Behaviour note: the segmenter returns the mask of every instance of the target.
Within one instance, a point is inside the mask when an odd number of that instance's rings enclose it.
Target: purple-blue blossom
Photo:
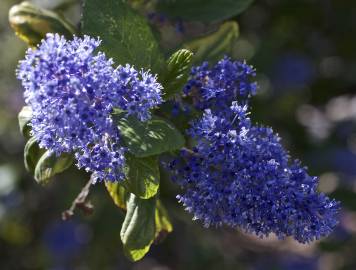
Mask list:
[[[191,70],[190,78],[183,90],[184,94],[191,98],[195,107],[202,110],[207,109],[213,110],[219,113],[224,113],[224,110],[230,106],[232,102],[238,99],[245,100],[251,96],[256,94],[257,84],[253,80],[256,74],[254,68],[241,61],[233,61],[229,58],[225,57],[212,67],[210,67],[208,62],[205,62],[199,66],[193,67]]]
[[[179,158],[169,164],[170,168],[174,175],[174,181],[180,185],[185,191],[176,197],[195,218],[202,221],[206,227],[226,225],[235,228],[241,228],[262,237],[274,233],[280,238],[292,236],[301,243],[309,242],[329,234],[337,223],[336,217],[339,206],[337,202],[317,192],[318,179],[308,175],[306,168],[302,167],[299,161],[290,161],[289,156],[280,143],[280,139],[270,128],[251,125],[250,119],[246,115],[246,107],[240,107],[235,104],[234,108],[235,112],[225,118],[214,114],[209,110],[205,111],[203,117],[193,123],[189,133],[197,143],[193,151],[182,150]]]
[[[100,44],[100,40],[85,36],[81,38],[75,37],[70,41],[57,34],[48,34],[38,47],[27,51],[25,59],[20,62],[17,72],[17,76],[22,82],[26,104],[32,108],[33,116],[31,122],[32,134],[42,147],[50,150],[58,154],[65,152],[75,153],[79,167],[94,173],[98,180],[121,181],[124,177],[123,170],[125,148],[121,146],[120,135],[112,120],[111,115],[115,108],[121,109],[143,121],[150,119],[150,109],[162,103],[161,92],[161,86],[157,81],[156,77],[142,70],[138,71],[129,65],[114,68],[112,59],[107,59],[104,53],[96,51]]]
[[[187,95],[191,97],[196,107],[202,109],[202,117],[191,122],[191,127],[187,133],[192,139],[194,146],[192,150],[183,149],[178,157],[169,163],[168,167],[172,173],[172,178],[182,189],[182,193],[176,197],[195,218],[201,220],[206,227],[226,225],[235,228],[241,228],[245,231],[264,237],[274,232],[280,239],[291,236],[301,243],[306,243],[328,235],[336,225],[339,203],[317,191],[318,178],[310,176],[298,160],[292,160],[281,144],[281,139],[268,127],[254,125],[249,118],[248,99],[255,94],[256,84],[250,79],[255,73],[251,67],[242,62],[231,62],[227,57],[210,69],[207,63],[192,69],[192,76],[184,90]]]

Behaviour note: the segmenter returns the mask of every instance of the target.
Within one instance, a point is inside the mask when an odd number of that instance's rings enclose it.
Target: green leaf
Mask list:
[[[112,57],[117,64],[124,64],[129,63],[133,65],[137,68],[151,69],[153,72],[158,73],[162,67],[163,59],[160,49],[149,25],[144,17],[138,14],[123,0],[85,0],[82,22],[83,26],[82,33],[94,36],[100,36],[102,43],[100,50],[104,51],[110,57]]]
[[[156,203],[154,219],[155,225],[154,237],[154,242],[157,243],[161,242],[167,235],[169,233],[173,231],[173,227],[167,212],[161,201],[157,199]],[[131,199],[135,198],[136,202],[142,202],[139,198],[133,194],[131,195],[123,186],[118,183],[107,182],[104,183],[115,204],[121,209],[126,210],[126,203]],[[124,249],[125,253],[130,259],[135,261],[140,259],[148,252],[150,244],[153,242],[152,238],[151,240],[147,240],[142,244],[139,245],[139,248],[130,248],[130,246],[124,245]],[[129,222],[134,222],[128,219],[132,219],[133,211],[136,211],[131,208],[126,216],[125,221],[126,222],[125,229],[123,225],[121,232],[121,237],[128,237],[127,232],[127,227]],[[151,211],[152,203],[153,198],[150,198],[144,205],[149,208],[149,211]],[[149,229],[151,230],[152,225],[151,220],[146,224],[149,224]],[[130,203],[127,203],[133,207],[134,205]],[[130,236],[132,240],[135,236]],[[151,235],[151,231],[149,231],[150,236]],[[136,217],[140,219],[140,216]]]
[[[27,106],[24,106],[19,113],[18,116],[19,127],[21,132],[23,136],[28,137],[30,136],[30,131],[31,129],[29,125],[28,125],[31,120],[32,116],[32,111],[31,107]]]
[[[157,200],[156,206],[155,217],[155,222],[156,226],[155,237],[156,241],[159,242],[169,233],[173,231],[173,225],[172,225],[169,217],[167,211],[160,200]]]
[[[194,52],[193,63],[200,63],[204,61],[216,62],[231,51],[232,47],[238,36],[239,32],[237,23],[233,21],[229,21],[221,25],[217,31],[209,35],[196,39],[184,44],[183,47],[184,47]]]
[[[58,157],[54,154],[56,153],[51,153],[50,151],[46,151],[41,157],[38,161],[37,165],[36,165],[34,174],[35,180],[39,183],[44,184],[48,183],[49,179],[53,177],[54,175],[62,172],[66,169],[70,167],[73,162],[73,156],[65,153]]]
[[[135,261],[142,259],[145,254],[149,251],[150,247],[154,240],[155,234],[155,214],[156,198],[152,198],[147,200],[140,199],[133,194],[131,194],[129,199],[127,202],[127,212],[121,230],[120,234],[124,249],[125,254],[130,260]]]
[[[237,15],[244,11],[254,0],[159,0],[157,7],[158,11],[163,13],[171,17],[175,18],[179,18],[184,20],[197,21],[209,22],[214,21],[219,21],[224,20]]]
[[[181,49],[176,52],[168,59],[167,64],[167,68],[164,75],[163,79],[163,83],[165,94],[166,99],[171,97],[182,90],[183,87],[187,80],[191,67],[192,63],[191,63],[193,55],[191,51],[185,49]]]
[[[158,158],[156,156],[152,156],[144,158],[136,158],[130,155],[127,155],[126,160],[127,171],[126,174],[127,179],[122,184],[126,189],[128,191],[143,199],[148,199],[156,195],[159,187],[160,177],[158,162]]]
[[[76,31],[72,24],[56,13],[49,10],[43,9],[38,7],[31,3],[27,2],[22,3],[14,6],[10,9],[9,14],[9,21],[11,26],[15,31],[18,36],[31,46],[33,46],[37,44],[45,37],[46,33],[58,33],[63,35],[70,39]]]
[[[115,183],[113,182],[105,181],[105,185],[111,197],[116,205],[120,208],[126,210],[126,201],[128,198],[130,194],[130,193],[127,192],[123,186],[116,182]]]
[[[127,117],[125,112],[120,112],[113,115],[120,132],[124,144],[133,155],[137,157],[146,157],[160,154],[168,151],[172,151],[180,149],[184,146],[185,143],[184,138],[180,132],[171,124],[162,118],[153,115],[150,120],[143,122],[132,116]]]
[[[37,142],[34,137],[31,137],[27,142],[24,149],[24,159],[25,167],[29,172],[33,174],[35,170],[36,165],[43,154],[44,154],[45,150],[40,148]]]

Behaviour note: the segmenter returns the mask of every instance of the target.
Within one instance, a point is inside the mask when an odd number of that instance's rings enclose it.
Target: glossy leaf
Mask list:
[[[116,182],[115,183],[107,181],[106,180],[105,185],[111,197],[116,205],[120,208],[126,210],[126,201],[128,198],[130,194],[131,193],[128,193],[122,185]]]
[[[159,0],[157,6],[158,11],[171,17],[185,20],[209,22],[214,21],[219,21],[227,19],[237,15],[244,11],[254,0]]]
[[[113,115],[119,130],[124,144],[133,155],[137,157],[146,157],[160,154],[169,151],[177,150],[183,147],[185,142],[183,136],[173,125],[162,118],[154,116],[149,120],[145,122],[141,122],[136,118],[132,116],[126,117],[124,112],[117,113]]]
[[[217,31],[213,33],[203,37],[193,40],[182,46],[194,52],[193,63],[200,63],[204,61],[216,62],[220,59],[225,55],[230,53],[233,45],[237,38],[239,33],[238,28],[238,24],[232,21],[228,21],[221,25]]]
[[[182,89],[187,80],[191,68],[193,53],[186,49],[181,49],[176,52],[169,58],[167,62],[167,66],[163,80],[164,91],[165,93],[164,97],[165,99],[169,98],[178,93],[182,91]]]
[[[149,25],[144,17],[138,14],[123,0],[104,0],[100,1],[94,0],[85,0],[82,21],[83,27],[82,32],[94,37],[98,36],[102,39],[102,43],[100,47],[108,56],[113,58],[116,64],[124,64],[129,63],[133,65],[137,68],[141,68],[150,69],[157,74],[162,67],[163,58],[157,42],[153,34]]]
[[[30,126],[28,125],[31,120],[32,116],[32,111],[31,107],[27,106],[24,106],[19,113],[18,116],[19,127],[21,132],[23,136],[28,137],[30,136]]]
[[[45,184],[55,175],[62,172],[66,169],[70,167],[73,162],[73,156],[69,154],[62,154],[62,155],[58,157],[53,153],[49,152],[51,151],[46,151],[41,157],[38,161],[37,166],[36,164],[34,175],[35,179],[38,183]]]
[[[149,251],[150,246],[154,240],[155,234],[155,212],[156,198],[153,198],[146,200],[139,199],[138,197],[131,193],[129,200],[127,202],[127,212],[121,230],[120,234],[124,249],[125,254],[130,260],[135,261],[142,259],[145,254]]]
[[[24,149],[24,159],[25,167],[29,172],[33,174],[35,171],[36,166],[39,160],[46,150],[45,149],[41,149],[38,144],[34,137],[31,137],[27,142]]]
[[[9,14],[9,21],[11,26],[15,31],[18,36],[31,46],[33,46],[37,44],[45,37],[46,33],[57,33],[61,34],[70,39],[76,31],[74,27],[66,20],[55,12],[41,8],[29,2],[25,2],[14,6],[10,9]]]
[[[157,200],[155,214],[155,225],[156,223],[155,238],[157,242],[159,242],[169,233],[173,231],[173,226],[168,215],[167,211],[160,200]]]
[[[154,219],[155,217],[155,228],[154,239],[155,243],[161,242],[167,235],[169,233],[173,231],[173,226],[168,215],[167,211],[160,200],[156,200],[155,214]],[[115,204],[121,209],[126,210],[126,203],[130,198],[130,193],[126,191],[126,190],[120,183],[105,182],[106,187]],[[149,249],[149,245],[144,245],[144,247],[142,248],[130,250],[127,247],[125,251],[132,260],[136,260],[143,257],[147,253]],[[123,227],[122,231],[125,229]],[[140,199],[136,197],[138,200]],[[150,203],[151,207],[151,201]],[[128,217],[125,218],[128,219]]]
[[[160,175],[158,163],[158,157],[154,156],[143,158],[136,158],[132,156],[128,156],[126,159],[127,173],[126,171],[127,179],[122,183],[126,190],[130,192],[143,199],[147,199],[155,196],[158,190],[160,181]]]

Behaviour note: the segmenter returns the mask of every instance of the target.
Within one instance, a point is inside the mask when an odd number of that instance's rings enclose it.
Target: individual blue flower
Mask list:
[[[252,80],[255,75],[255,70],[244,62],[238,61],[233,61],[229,58],[225,57],[212,67],[210,67],[208,62],[205,62],[201,65],[192,68],[189,81],[185,86],[183,90],[184,94],[192,98],[194,104],[197,108],[202,110],[207,109],[213,110],[216,112],[222,112],[229,107],[232,102],[238,100],[243,100],[247,101],[247,98],[256,94],[257,84]]]
[[[34,49],[28,49],[25,59],[20,62],[17,72],[17,76],[22,82],[26,104],[32,108],[33,115],[31,122],[32,134],[41,146],[58,154],[65,152],[73,152],[78,160],[78,166],[94,174],[99,180],[119,181],[123,179],[124,154],[125,150],[121,145],[119,130],[114,125],[111,115],[115,108],[126,111],[128,115],[133,115],[143,121],[150,119],[150,109],[162,103],[161,92],[161,85],[157,82],[156,77],[145,71],[138,71],[129,65],[114,68],[112,60],[106,58],[105,54],[101,52],[94,53],[100,44],[100,40],[86,36],[68,41],[62,36],[55,34],[48,34],[38,47]]]
[[[235,228],[241,228],[247,232],[252,232],[261,237],[274,233],[280,238],[292,236],[301,243],[309,242],[329,234],[337,223],[336,217],[339,207],[339,203],[317,192],[317,178],[308,175],[306,168],[302,167],[298,161],[290,161],[290,157],[281,144],[280,139],[270,128],[252,125],[248,115],[248,107],[234,102],[230,108],[225,110],[225,116],[207,109],[200,120],[194,121],[188,133],[196,142],[196,146],[191,150],[183,149],[179,158],[171,162],[169,166],[174,175],[172,179],[183,188],[184,192],[176,197],[195,218],[201,220],[206,227],[226,225]]]

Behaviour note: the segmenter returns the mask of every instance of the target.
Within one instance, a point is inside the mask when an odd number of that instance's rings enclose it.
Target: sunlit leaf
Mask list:
[[[28,125],[31,120],[32,116],[32,111],[31,107],[27,106],[24,106],[19,113],[18,116],[19,127],[21,132],[23,136],[28,137],[30,136],[30,126]]]
[[[224,20],[237,15],[244,11],[254,0],[159,0],[158,2],[157,9],[161,12],[171,17],[185,20],[196,21],[210,22],[211,21],[219,21]]]
[[[156,156],[152,156],[144,158],[136,158],[131,155],[126,157],[126,180],[122,184],[126,189],[128,191],[143,199],[147,199],[155,196],[159,188],[160,179],[160,175],[158,163],[158,159]]]
[[[37,44],[45,37],[46,33],[58,33],[65,36],[69,39],[76,33],[75,28],[65,19],[56,13],[52,11],[37,7],[37,6],[29,2],[23,2],[20,4],[12,7],[9,12],[9,21],[11,26],[14,30],[17,35],[31,46],[33,46]]]
[[[108,56],[113,58],[116,64],[124,64],[128,63],[133,65],[137,68],[143,68],[150,69],[157,74],[162,67],[163,62],[163,58],[157,42],[153,34],[149,25],[144,17],[138,14],[123,0],[85,0],[82,21],[83,26],[82,33],[95,37],[98,36],[102,39],[102,43],[100,47]]]
[[[164,96],[165,99],[169,98],[177,93],[181,92],[183,87],[186,82],[191,69],[193,53],[186,49],[181,49],[176,52],[168,59],[167,63],[167,67],[164,74],[162,81],[163,81],[164,91],[165,95]]]
[[[120,235],[122,241],[125,254],[130,260],[135,261],[142,259],[145,254],[149,251],[150,246],[153,242],[155,237],[155,212],[156,198],[152,198],[147,200],[140,199],[132,193],[127,203],[127,211],[124,222],[122,226]]]
[[[183,47],[184,47],[194,52],[193,63],[200,63],[204,61],[215,62],[222,58],[225,55],[229,54],[232,49],[234,43],[235,43],[239,33],[238,28],[238,24],[232,20],[221,25],[217,31],[213,33],[203,37],[196,39],[184,44]]]
[[[105,181],[105,185],[111,197],[116,205],[120,208],[126,210],[126,201],[128,198],[130,194],[131,193],[128,193],[122,185],[116,182]]]
[[[149,120],[145,122],[140,121],[136,118],[132,116],[127,117],[123,111],[114,115],[114,119],[120,131],[121,136],[125,145],[132,154],[137,157],[146,157],[160,154],[169,151],[177,150],[183,147],[185,142],[183,136],[173,125],[162,118],[154,116]]]
[[[31,137],[27,142],[24,149],[24,159],[25,167],[29,172],[33,174],[35,171],[36,166],[39,160],[46,150],[40,148],[35,138]]]
[[[35,168],[34,176],[36,181],[41,184],[45,184],[55,175],[62,172],[72,165],[73,161],[73,156],[65,153],[58,157],[53,153],[49,151],[46,151],[41,157],[38,161],[38,162]]]
[[[169,233],[173,231],[173,226],[168,215],[167,211],[160,200],[157,200],[155,214],[155,222],[156,226],[155,233],[155,241],[158,242],[162,241],[163,238]]]

